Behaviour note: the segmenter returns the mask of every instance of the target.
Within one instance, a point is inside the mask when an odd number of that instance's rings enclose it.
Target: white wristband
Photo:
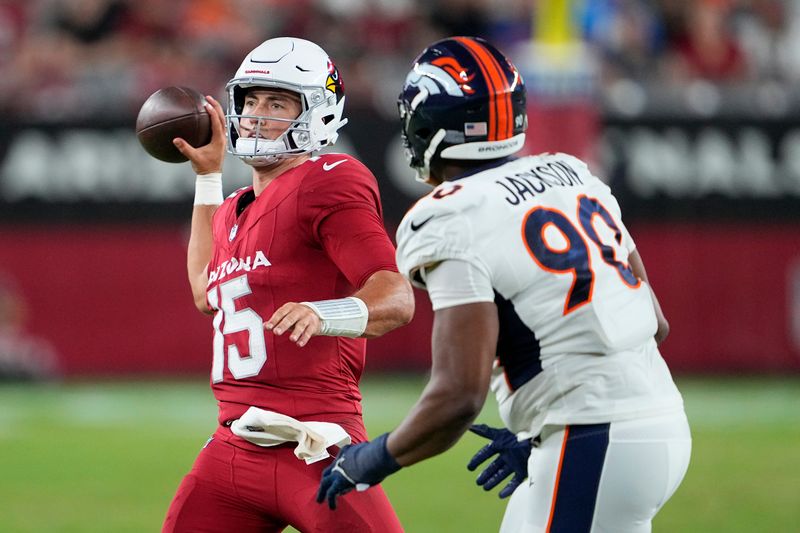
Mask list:
[[[219,205],[223,203],[222,180],[222,173],[211,173],[196,176],[196,184],[194,201],[194,205]]]
[[[366,305],[361,299],[354,297],[311,302],[300,302],[311,309],[320,317],[322,327],[320,335],[331,336],[340,336],[353,338],[360,337],[365,331],[368,320],[368,310]]]

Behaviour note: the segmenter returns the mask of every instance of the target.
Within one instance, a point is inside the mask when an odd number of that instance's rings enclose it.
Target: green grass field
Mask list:
[[[203,377],[191,382],[117,382],[69,384],[53,386],[0,386],[0,532],[158,532],[170,498],[215,424],[215,404]],[[655,532],[800,532],[800,379],[683,379],[677,380],[685,398],[694,438],[692,463],[684,483],[654,522]],[[465,465],[482,440],[468,434],[452,451],[388,478],[384,486],[408,532],[496,532],[505,503],[476,487]],[[412,405],[425,382],[422,377],[373,378],[364,383],[366,424],[373,436],[392,428]],[[494,405],[489,402],[479,420],[496,424]]]

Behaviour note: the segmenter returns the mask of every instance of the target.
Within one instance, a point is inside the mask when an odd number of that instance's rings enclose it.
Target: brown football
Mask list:
[[[172,141],[176,137],[181,137],[194,147],[204,146],[211,140],[211,128],[210,117],[204,106],[206,101],[204,96],[196,90],[185,87],[166,87],[155,92],[145,101],[139,112],[136,123],[136,132],[138,140],[147,152],[154,157],[165,162],[176,163],[187,161],[186,157],[177,150]]]

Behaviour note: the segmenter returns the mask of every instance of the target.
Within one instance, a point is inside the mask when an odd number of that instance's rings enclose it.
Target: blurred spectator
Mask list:
[[[447,35],[478,35],[483,36],[487,35],[489,16],[485,2],[481,0],[441,0],[431,3],[431,22],[440,28]]]
[[[24,326],[27,316],[27,308],[23,299],[15,284],[7,277],[0,275],[0,382],[36,381],[54,379],[57,374],[57,356],[51,345],[42,339],[30,335],[24,332]]]
[[[52,13],[53,21],[53,27],[68,34],[72,38],[83,44],[91,45],[114,36],[118,30],[120,20],[124,10],[124,6],[121,0],[72,0],[68,2],[59,2],[54,5]]]
[[[503,51],[509,51],[517,47],[522,43],[530,42],[533,36],[532,31],[534,17],[535,3],[528,0],[489,0],[483,4],[487,19],[486,38]]]
[[[12,0],[0,0],[0,66],[5,66],[10,59],[18,52],[18,46],[21,41],[26,27],[28,23],[27,16],[27,11],[24,6],[19,3]]]
[[[16,83],[16,76],[8,74],[13,72],[14,58],[18,56],[23,39],[28,23],[28,12],[25,6],[12,0],[0,0],[0,70],[3,74],[0,78],[0,112],[7,112],[7,106],[3,103],[9,101],[8,97]]]
[[[755,77],[760,80],[771,80],[792,83],[800,82],[800,3],[781,0],[752,0],[749,5],[737,18],[737,31],[743,49],[754,71]]]
[[[587,8],[582,21],[585,38],[597,48],[602,62],[602,82],[607,85],[621,79],[630,79],[642,81],[653,81],[658,74],[658,65],[664,49],[665,30],[662,21],[650,2],[643,0],[596,0]]]
[[[668,68],[669,80],[677,83],[689,79],[698,79],[716,82],[733,82],[745,80],[748,76],[746,59],[733,31],[731,23],[732,5],[731,0],[699,0],[685,3],[683,34],[678,36],[671,46]]]
[[[323,43],[344,74],[349,107],[366,107],[393,114],[396,89],[412,58],[428,43],[448,35],[482,35],[509,52],[531,41],[534,21],[548,27],[544,0],[175,0],[168,2],[161,0],[0,0],[0,113],[40,121],[126,119],[135,114],[142,102],[156,89],[169,85],[187,85],[218,96],[240,57],[256,43],[278,35],[295,35]],[[800,2],[771,0],[572,0],[569,5],[576,27],[601,61],[602,91],[617,91],[620,83],[656,87],[681,85],[685,80],[700,80],[723,85],[766,80],[787,84],[800,83]]]

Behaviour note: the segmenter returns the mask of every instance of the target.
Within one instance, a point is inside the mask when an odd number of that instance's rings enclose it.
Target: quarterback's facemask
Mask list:
[[[511,61],[493,46],[481,38],[467,37],[453,37],[433,43],[418,56],[406,78],[398,103],[404,142],[409,165],[417,171],[417,180],[430,184],[430,164],[437,158],[459,160],[484,160],[505,157],[523,148],[527,125],[526,92],[521,75]]]
[[[344,103],[344,88],[338,69],[323,50],[312,42],[303,39],[283,37],[267,40],[250,52],[226,87],[228,98],[228,151],[252,166],[270,165],[279,159],[292,157],[317,150],[336,141],[339,129],[348,122],[342,118]],[[264,117],[242,114],[246,92],[251,86],[286,90],[299,94],[302,110],[295,120],[285,120],[289,127],[273,141],[258,135],[244,137],[240,135],[240,120],[246,117],[263,122]],[[278,122],[282,119],[269,118]]]

